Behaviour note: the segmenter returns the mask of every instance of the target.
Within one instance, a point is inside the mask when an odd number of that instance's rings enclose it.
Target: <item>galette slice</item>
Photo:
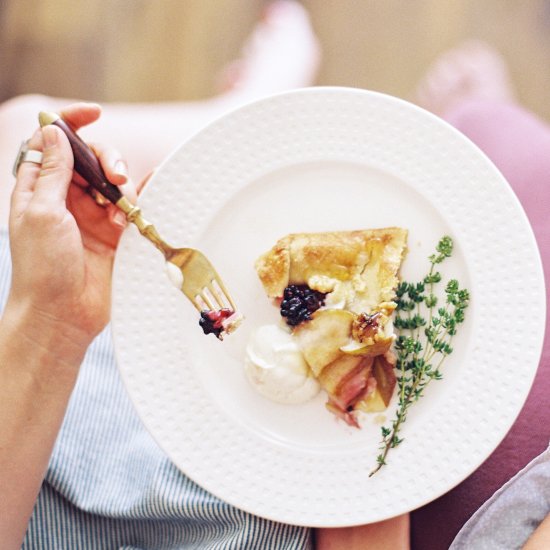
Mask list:
[[[313,374],[328,394],[327,408],[354,426],[358,426],[354,411],[383,411],[389,404],[396,382],[394,371],[395,358],[390,349],[394,339],[391,315],[396,305],[393,301],[398,281],[398,273],[406,247],[407,230],[396,227],[343,232],[307,233],[286,235],[257,260],[255,267],[266,292],[279,306],[281,314],[292,332]]]

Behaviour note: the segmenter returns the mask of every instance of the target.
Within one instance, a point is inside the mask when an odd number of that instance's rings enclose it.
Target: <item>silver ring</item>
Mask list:
[[[31,162],[40,165],[42,164],[43,154],[37,150],[29,149],[28,144],[28,140],[24,140],[21,144],[14,163],[12,171],[13,175],[17,178],[17,172],[22,162]]]

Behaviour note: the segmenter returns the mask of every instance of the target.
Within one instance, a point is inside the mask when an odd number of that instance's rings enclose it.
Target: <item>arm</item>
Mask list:
[[[545,550],[550,548],[550,513],[539,525],[529,538],[523,548],[523,550]]]
[[[0,434],[0,536],[7,548],[19,548],[43,478],[56,436],[61,424],[67,403],[76,379],[78,368],[85,350],[85,346],[74,343],[69,333],[63,335],[53,323],[37,321],[33,316],[32,309],[20,304],[14,304],[7,307],[0,325],[0,420],[2,428]]]
[[[3,548],[19,548],[45,473],[50,456],[86,349],[108,321],[111,273],[114,253],[122,228],[115,218],[115,208],[102,209],[83,191],[83,182],[72,174],[73,158],[66,136],[54,126],[35,132],[29,146],[44,152],[42,167],[29,163],[21,164],[12,198],[10,214],[10,237],[13,266],[12,284],[0,325],[0,536]],[[79,104],[62,111],[63,117],[76,128],[99,118],[99,107]],[[127,180],[123,174],[116,174],[114,167],[119,155],[111,151],[96,149],[107,175],[113,183],[122,184]]]
[[[406,550],[410,550],[409,519],[409,513],[388,520],[372,524],[346,528],[324,529],[318,529],[315,533],[315,549],[320,550]]]

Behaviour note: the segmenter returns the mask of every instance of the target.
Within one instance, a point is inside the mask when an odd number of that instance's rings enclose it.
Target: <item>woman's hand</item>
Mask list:
[[[7,304],[0,322],[0,471],[0,538],[3,548],[19,548],[76,380],[80,364],[92,339],[107,323],[110,307],[111,279],[114,254],[125,220],[117,222],[116,207],[101,208],[85,191],[85,182],[73,174],[73,156],[67,137],[58,127],[49,126],[35,132],[29,143],[29,148],[43,151],[42,166],[26,162],[21,163],[12,197],[9,225],[13,267],[12,283]],[[127,181],[125,166],[114,150],[94,147],[108,179],[114,184],[130,187],[130,200],[136,197]],[[75,130],[99,118],[100,110],[97,105],[75,104],[62,111],[61,115]]]
[[[50,125],[36,131],[29,143],[29,148],[43,151],[43,161],[41,166],[28,162],[21,163],[12,199],[9,225],[13,266],[13,280],[5,315],[15,310],[21,315],[32,318],[33,338],[46,339],[50,330],[65,336],[70,348],[85,349],[109,319],[112,269],[115,250],[125,223],[125,215],[112,205],[103,209],[90,197],[81,178],[73,174],[73,156],[67,137],[58,127]],[[125,164],[116,151],[95,146],[94,149],[110,182],[125,187],[124,192],[134,201],[136,192],[127,181]],[[60,113],[63,119],[76,130],[96,120],[100,114],[100,108],[93,104],[78,103],[68,107]],[[48,345],[45,341],[39,340],[38,345]]]

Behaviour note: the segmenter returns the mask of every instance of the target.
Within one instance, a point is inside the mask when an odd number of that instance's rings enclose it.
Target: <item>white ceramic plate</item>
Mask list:
[[[288,523],[312,526],[341,526],[380,521],[423,505],[455,486],[483,462],[505,435],[522,407],[537,367],[543,336],[545,305],[542,271],[536,244],[525,214],[501,174],[471,142],[438,118],[410,104],[382,94],[343,88],[312,88],[274,96],[242,108],[219,119],[183,145],[158,168],[140,201],[143,211],[170,243],[200,248],[213,261],[246,317],[246,324],[222,343],[201,333],[196,312],[165,276],[162,257],[133,227],[124,234],[115,263],[113,326],[118,361],[126,387],[144,424],[176,465],[195,482],[225,501],[257,515]],[[427,257],[443,234],[454,237],[456,251],[443,270],[446,277],[455,277],[471,291],[472,302],[444,370],[444,380],[431,384],[422,400],[411,411],[402,432],[405,441],[388,456],[388,466],[369,479],[378,451],[381,418],[378,414],[364,419],[362,431],[350,428],[325,411],[323,395],[304,405],[278,405],[259,396],[248,383],[243,372],[244,348],[251,330],[264,323],[277,321],[279,312],[267,300],[253,268],[254,260],[286,233],[383,227],[393,225],[409,228],[409,253],[402,271],[404,278],[417,279],[427,271]]]

